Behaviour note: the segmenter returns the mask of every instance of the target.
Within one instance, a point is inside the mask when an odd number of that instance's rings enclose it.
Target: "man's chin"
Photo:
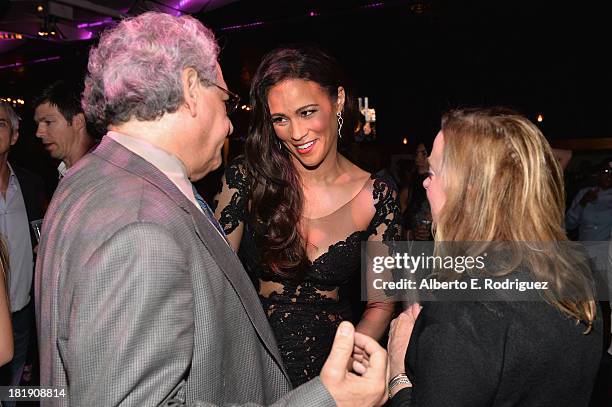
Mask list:
[[[202,169],[202,170],[190,174],[189,179],[193,182],[199,181],[199,180],[203,178],[210,173],[216,170],[220,167],[222,163],[222,158],[221,160],[220,156],[218,160],[211,161],[207,167]]]
[[[47,152],[51,157],[55,159],[62,160],[62,157],[58,154],[57,149],[54,145],[45,145],[44,147]]]
[[[213,163],[209,172],[215,171],[216,170],[221,167],[221,166],[223,162],[221,155],[219,155],[219,156],[214,163]]]

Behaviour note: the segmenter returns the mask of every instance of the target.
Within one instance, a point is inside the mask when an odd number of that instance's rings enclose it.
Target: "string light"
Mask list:
[[[377,3],[373,3],[361,6],[363,8],[377,8],[384,7],[385,4],[383,2],[379,2]]]
[[[537,122],[539,122],[539,123],[543,122],[543,116],[542,114],[538,114],[537,118]]]
[[[260,26],[266,24],[265,22],[259,21],[257,22],[256,22],[245,24],[236,25],[220,28],[220,31],[225,31],[240,30],[248,28],[252,28],[258,26]]]
[[[0,100],[11,104],[16,107],[16,106],[25,104],[25,102],[24,100],[20,98],[0,97]]]
[[[22,34],[6,32],[0,32],[0,40],[19,40],[23,39],[23,38]]]
[[[404,136],[402,143],[405,145],[409,144],[408,143],[408,139],[405,137]]]

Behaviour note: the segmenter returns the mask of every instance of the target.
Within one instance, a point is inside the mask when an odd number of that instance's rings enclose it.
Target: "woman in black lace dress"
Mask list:
[[[359,289],[362,241],[396,241],[399,237],[397,193],[390,185],[360,169],[338,153],[338,139],[353,130],[348,119],[353,108],[337,62],[317,48],[285,49],[274,50],[264,58],[254,78],[251,90],[251,101],[254,111],[244,157],[234,162],[226,171],[222,192],[218,197],[216,215],[254,283],[277,340],[283,360],[294,385],[299,385],[318,375],[329,352],[337,326],[344,320],[354,319],[348,293]],[[368,302],[356,330],[380,340],[388,327],[394,303]]]

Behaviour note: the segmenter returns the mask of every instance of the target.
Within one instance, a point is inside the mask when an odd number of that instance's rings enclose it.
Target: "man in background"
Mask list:
[[[34,258],[33,249],[37,243],[29,222],[42,219],[45,199],[44,194],[45,189],[42,180],[37,176],[8,162],[9,151],[19,138],[19,118],[11,106],[6,101],[0,101],[0,235],[6,236],[9,256],[8,282],[14,341],[14,356],[12,361],[0,369],[0,386],[15,386],[19,385],[26,358],[34,315],[30,293],[32,287]]]
[[[43,146],[52,157],[61,161],[58,171],[60,180],[73,165],[92,149],[95,144],[95,140],[90,133],[80,102],[80,90],[78,86],[65,81],[57,81],[48,86],[34,102],[35,110],[34,119],[37,124],[36,136],[41,139]]]

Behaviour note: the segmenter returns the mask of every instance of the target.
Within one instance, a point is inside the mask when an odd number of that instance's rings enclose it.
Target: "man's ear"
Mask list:
[[[338,89],[337,102],[337,112],[342,112],[344,108],[345,100],[345,91],[343,87],[339,85]]]
[[[181,75],[185,105],[186,106],[193,118],[196,115],[197,97],[199,90],[199,81],[198,73],[192,68],[185,68]]]
[[[18,141],[19,135],[19,130],[17,129],[15,130],[13,130],[11,135],[10,138],[10,145],[13,146]]]
[[[73,126],[77,131],[78,132],[86,128],[86,124],[84,115],[83,113],[79,113],[75,115],[74,115],[72,119],[71,126]]]

